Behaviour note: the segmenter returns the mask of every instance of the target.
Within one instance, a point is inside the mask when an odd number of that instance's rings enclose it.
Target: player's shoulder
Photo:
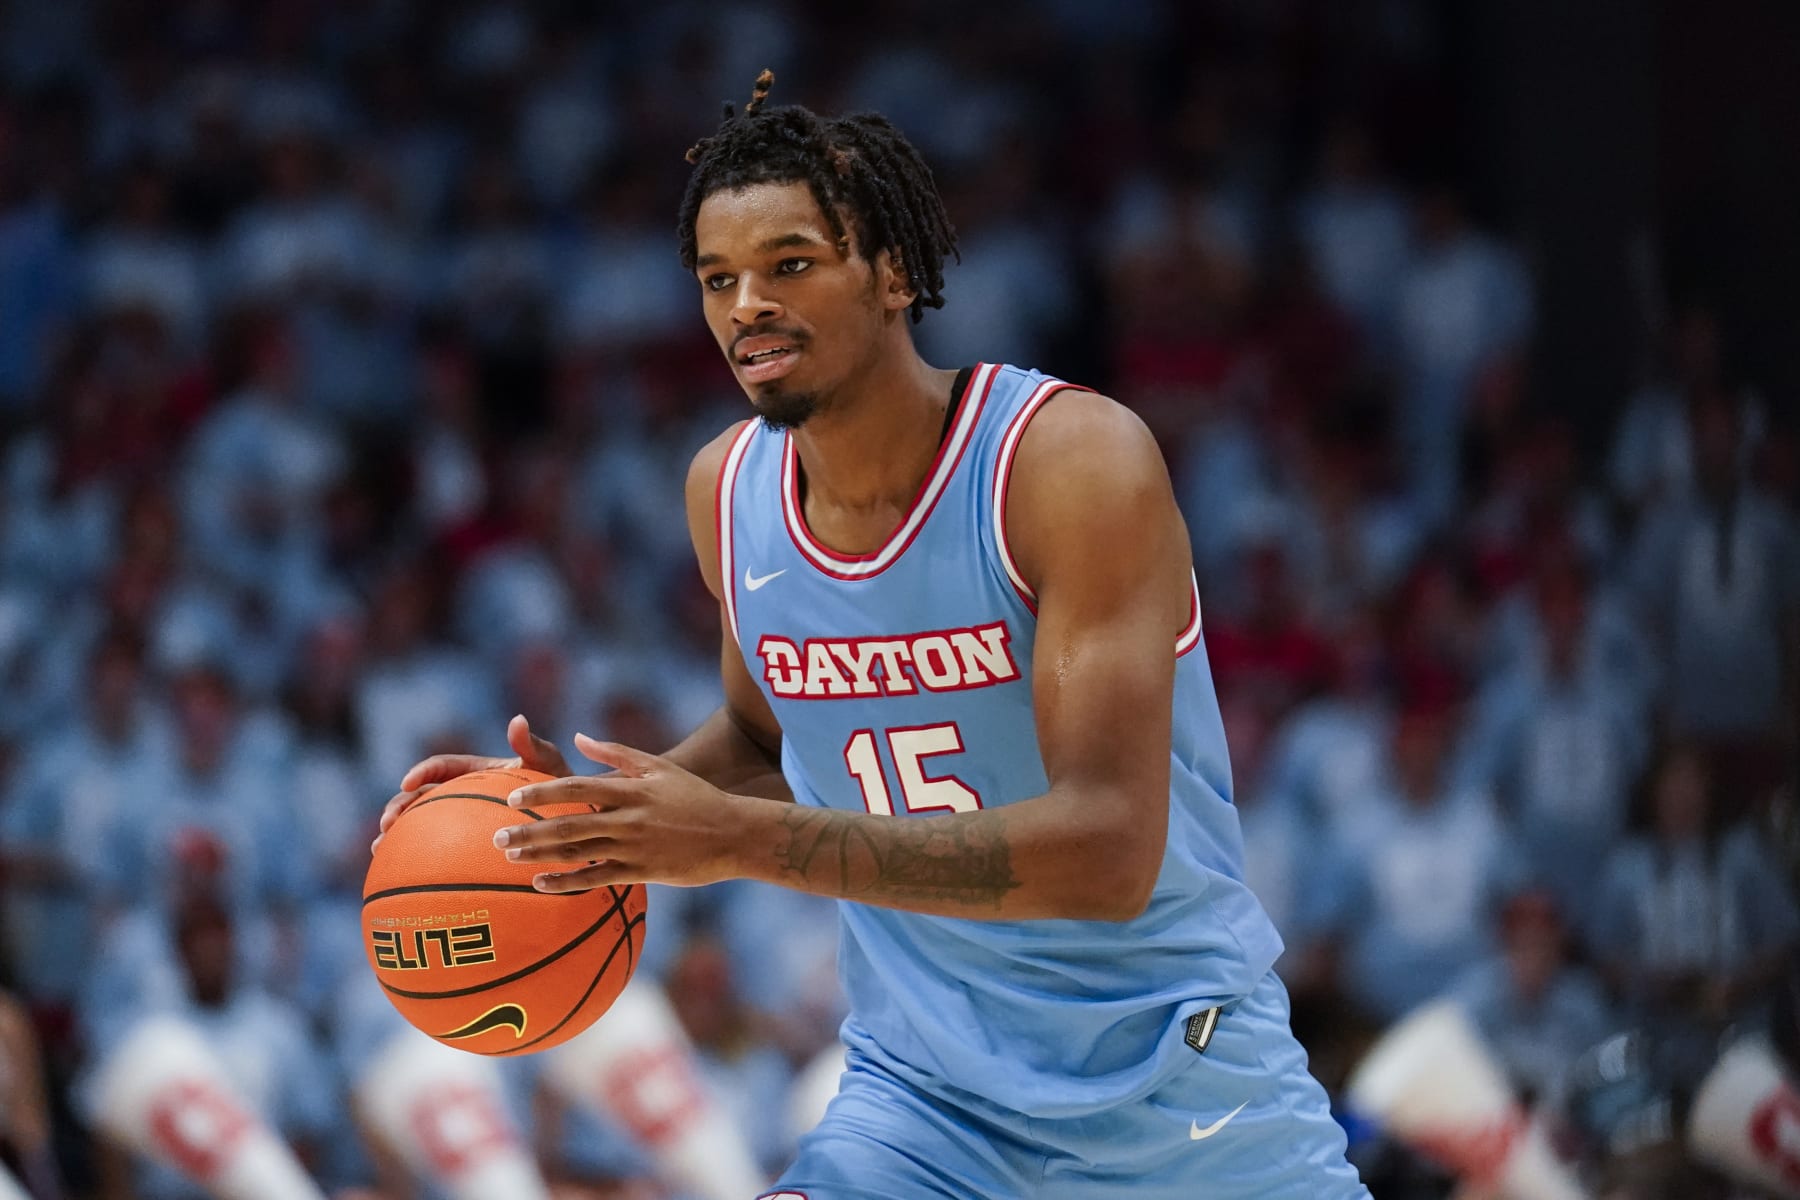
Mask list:
[[[1184,556],[1185,541],[1169,475],[1157,440],[1137,414],[1107,395],[1071,387],[1050,392],[1032,411],[1009,459],[1002,449],[997,488],[999,537],[1004,551],[1030,587],[1039,591],[1059,562],[1080,574],[1091,575],[1100,559],[1116,564]]]
[[[751,421],[747,419],[734,423],[723,430],[699,449],[691,460],[686,481],[686,492],[690,509],[696,505],[709,510],[714,504],[717,484],[732,448]]]
[[[687,492],[691,503],[698,492],[710,506],[718,479],[731,449],[751,420],[747,419],[733,423],[699,449],[691,460],[687,477]]]
[[[746,420],[734,423],[702,447],[691,461],[686,481],[685,498],[690,536],[706,583],[716,594],[721,586],[717,561],[719,540],[717,528],[719,495],[718,483],[731,449],[750,422]]]
[[[1055,389],[1030,413],[1012,456],[1010,485],[1059,487],[1127,488],[1147,474],[1152,480],[1167,478],[1162,452],[1152,432],[1137,414],[1111,396],[1076,386]]]

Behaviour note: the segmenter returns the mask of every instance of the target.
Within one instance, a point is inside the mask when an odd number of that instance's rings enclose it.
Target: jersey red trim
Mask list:
[[[844,555],[820,543],[807,527],[799,497],[797,449],[791,436],[786,439],[782,468],[782,503],[785,525],[800,554],[819,571],[834,579],[853,581],[874,577],[900,558],[916,538],[954,474],[970,443],[999,368],[983,363],[971,377],[950,435],[940,446],[932,466],[901,523],[883,546],[868,555]]]
[[[1021,600],[1034,615],[1037,610],[1037,599],[1034,591],[1024,578],[1011,552],[1007,534],[1005,516],[1008,491],[1015,455],[1030,420],[1048,399],[1062,390],[1088,391],[1092,390],[1051,378],[1040,384],[1015,415],[1004,436],[996,459],[991,510],[994,515],[994,536],[1002,564],[1011,583]]]
[[[728,623],[734,639],[738,638],[738,627],[735,594],[737,586],[734,548],[732,538],[732,513],[735,482],[750,441],[759,423],[751,419],[736,435],[721,467],[715,490],[715,517],[718,542],[718,558],[721,575],[721,589]]]
[[[1202,628],[1201,607],[1197,581],[1197,576],[1191,573],[1191,616],[1187,626],[1178,637],[1176,645],[1176,657],[1180,658],[1189,652],[1200,643]]]

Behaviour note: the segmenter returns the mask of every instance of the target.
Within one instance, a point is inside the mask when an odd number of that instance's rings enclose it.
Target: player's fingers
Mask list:
[[[608,854],[617,852],[618,847],[610,837],[591,837],[584,840],[533,846],[512,846],[503,851],[508,860],[529,863],[590,863]]]
[[[399,792],[387,802],[379,819],[378,832],[384,835],[402,813],[415,802],[423,794],[422,790],[412,790]]]
[[[638,783],[636,779],[608,776],[567,776],[555,780],[523,786],[508,794],[507,803],[516,808],[528,808],[561,803],[587,803],[602,811],[618,805],[626,792]]]
[[[510,746],[519,756],[520,764],[526,768],[557,776],[566,776],[571,774],[563,756],[550,741],[532,733],[527,719],[521,713],[511,719],[507,728],[507,739]]]
[[[457,754],[444,754],[430,757],[416,764],[407,771],[400,783],[401,792],[413,792],[475,771],[518,766],[518,760],[481,756]]]
[[[602,811],[564,816],[503,827],[495,832],[493,840],[495,846],[504,850],[558,848],[574,843],[610,836],[615,824],[610,815]]]
[[[572,871],[543,873],[533,878],[533,886],[541,892],[558,893],[585,891],[611,884],[639,882],[640,874],[627,865],[614,861],[604,861],[597,864]]]
[[[583,733],[576,733],[574,740],[576,746],[585,757],[629,775],[643,776],[648,774],[662,762],[658,757],[622,744],[597,740]]]

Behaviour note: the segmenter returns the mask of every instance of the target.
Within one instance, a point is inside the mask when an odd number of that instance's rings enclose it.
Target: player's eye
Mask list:
[[[780,261],[777,266],[777,274],[796,275],[805,271],[813,265],[813,260],[804,258],[788,258]]]
[[[730,286],[733,280],[731,275],[724,273],[715,273],[704,278],[702,282],[706,290],[713,292],[721,291]]]

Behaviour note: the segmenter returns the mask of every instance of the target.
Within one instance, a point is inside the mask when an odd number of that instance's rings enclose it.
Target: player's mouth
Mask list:
[[[767,382],[786,376],[794,367],[801,353],[798,342],[792,338],[776,336],[761,336],[746,339],[734,347],[734,358],[742,377],[749,383]]]

